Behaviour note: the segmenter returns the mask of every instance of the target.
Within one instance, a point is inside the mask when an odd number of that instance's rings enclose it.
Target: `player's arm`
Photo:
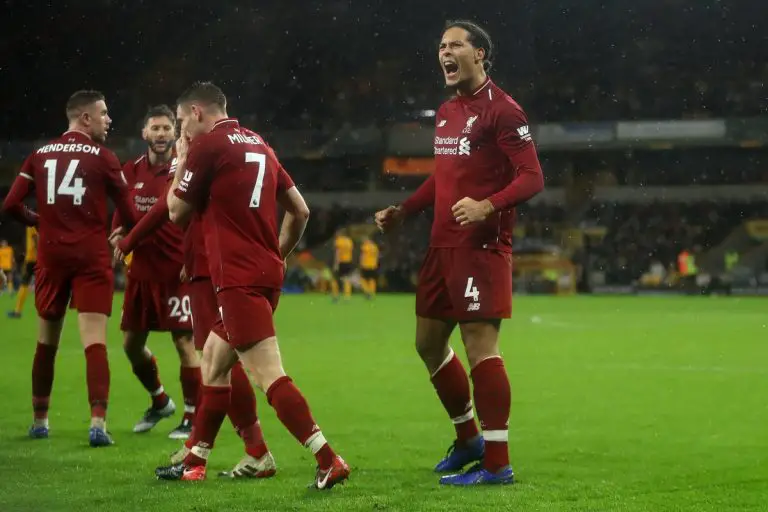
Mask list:
[[[107,169],[105,174],[106,182],[106,190],[108,195],[115,205],[117,213],[123,226],[127,229],[129,229],[138,222],[138,214],[131,204],[129,191],[128,182],[117,157],[110,151],[104,152],[104,156]]]
[[[169,218],[175,225],[186,226],[197,203],[208,183],[207,173],[211,166],[210,162],[211,154],[199,143],[190,144],[183,135],[176,142],[177,163],[173,182],[166,197]]]
[[[495,211],[509,209],[532,198],[544,189],[544,178],[535,147],[530,135],[527,118],[524,112],[510,103],[500,110],[497,119],[497,143],[509,160],[515,171],[515,178],[500,191],[487,198]]]
[[[284,260],[291,254],[302,237],[308,222],[310,211],[303,197],[286,171],[281,166],[278,173],[278,193],[277,198],[279,203],[285,211],[285,215],[281,227],[279,238],[279,247],[281,256]]]
[[[143,240],[154,233],[158,229],[169,219],[169,212],[167,200],[168,195],[166,190],[158,199],[158,200],[150,209],[139,221],[133,229],[117,244],[124,254],[128,254]],[[177,166],[177,161],[172,163],[169,178],[172,180],[175,176],[175,170]]]
[[[34,190],[34,175],[32,169],[31,157],[28,157],[22,167],[2,205],[2,212],[17,220],[19,222],[27,226],[37,226],[38,222],[38,217],[37,213],[28,208],[23,202],[28,195]]]

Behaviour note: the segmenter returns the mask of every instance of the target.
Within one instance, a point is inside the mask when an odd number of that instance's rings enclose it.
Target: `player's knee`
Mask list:
[[[469,364],[473,368],[480,362],[490,357],[500,356],[499,347],[498,343],[499,327],[499,321],[489,321],[487,322],[471,322],[461,324],[462,339],[464,343]]]
[[[255,383],[261,390],[266,392],[273,383],[280,378],[286,375],[283,367],[279,348],[276,337],[270,337],[255,344],[247,347],[238,347],[238,354],[240,359],[245,367],[251,375]]]
[[[201,372],[204,384],[224,386],[229,384],[229,373],[232,366],[236,360],[236,356],[227,343],[227,342],[212,332],[207,341],[203,350],[203,355],[201,363]]]
[[[84,348],[96,344],[105,344],[107,327],[107,315],[99,313],[80,313],[78,316],[78,321],[81,338]]]

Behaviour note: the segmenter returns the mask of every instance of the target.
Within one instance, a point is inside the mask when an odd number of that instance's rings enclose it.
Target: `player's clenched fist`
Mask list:
[[[456,220],[462,227],[470,224],[484,221],[488,216],[494,212],[494,208],[489,200],[476,201],[468,197],[464,197],[455,204],[452,208],[452,212]]]
[[[182,133],[177,139],[175,143],[175,148],[177,160],[186,159],[188,151],[189,145],[189,140],[186,134]]]
[[[394,206],[390,206],[375,213],[375,221],[377,226],[381,232],[385,232],[400,224],[403,219],[403,213],[400,207]]]

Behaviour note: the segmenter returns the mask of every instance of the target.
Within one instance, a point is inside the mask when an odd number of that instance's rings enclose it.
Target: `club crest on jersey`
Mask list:
[[[525,142],[529,142],[532,140],[532,136],[530,132],[530,129],[528,125],[525,125],[518,128],[517,127],[517,132],[521,139]]]
[[[467,134],[471,133],[471,132],[473,125],[478,118],[478,115],[475,115],[468,118],[466,124],[465,128],[462,131],[462,133]]]

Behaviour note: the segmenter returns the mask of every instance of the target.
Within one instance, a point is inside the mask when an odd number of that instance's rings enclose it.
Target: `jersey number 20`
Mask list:
[[[67,168],[60,185],[56,189],[56,178],[58,161],[54,159],[44,161],[44,166],[47,171],[47,184],[46,188],[47,196],[47,204],[56,204],[56,195],[65,196],[71,196],[74,205],[81,205],[86,191],[81,177],[74,178],[76,171],[79,164],[79,160],[71,160]]]
[[[245,152],[245,160],[246,164],[250,163],[254,163],[258,164],[257,177],[252,193],[249,206],[252,208],[259,208],[263,185],[266,163],[266,155],[261,153]]]

